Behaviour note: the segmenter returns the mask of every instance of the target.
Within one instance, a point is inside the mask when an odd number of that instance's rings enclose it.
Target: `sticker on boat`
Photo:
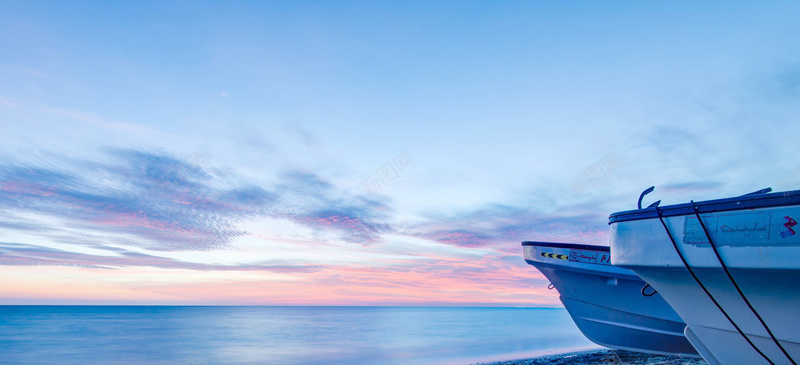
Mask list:
[[[610,265],[610,253],[606,252],[597,251],[589,250],[580,250],[570,249],[569,261],[570,261],[599,264]]]
[[[790,236],[794,235],[797,233],[790,227],[792,227],[798,224],[797,223],[794,219],[789,216],[783,216],[786,221],[783,225],[789,230],[780,232],[782,238],[786,238]]]
[[[548,252],[540,252],[540,256],[547,258],[572,261],[573,262],[589,263],[596,264],[611,265],[610,260],[610,253],[605,251],[584,250],[578,249],[569,249],[569,254],[559,254]]]
[[[784,208],[770,211],[761,211],[736,213],[706,214],[702,215],[703,221],[716,246],[750,247],[757,246],[795,246],[800,245],[800,235],[796,234],[798,222],[792,216],[789,209]],[[695,216],[685,216],[682,242],[685,244],[702,246],[710,244],[701,225]],[[796,213],[797,209],[791,209],[792,213]]]

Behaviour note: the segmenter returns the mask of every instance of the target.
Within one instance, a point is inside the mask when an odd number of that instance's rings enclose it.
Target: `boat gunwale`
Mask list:
[[[590,250],[606,252],[610,252],[610,246],[592,245],[583,244],[565,243],[552,242],[536,241],[523,241],[522,246],[546,247],[551,248],[562,248],[571,249]]]
[[[800,190],[789,191],[754,195],[747,195],[735,197],[703,201],[693,203],[697,207],[699,213],[710,213],[765,208],[800,205]],[[649,207],[648,208],[624,211],[613,213],[609,216],[609,225],[615,223],[638,220],[658,218],[658,214],[655,208]],[[694,208],[691,203],[683,203],[659,207],[662,217],[678,216],[694,214]]]

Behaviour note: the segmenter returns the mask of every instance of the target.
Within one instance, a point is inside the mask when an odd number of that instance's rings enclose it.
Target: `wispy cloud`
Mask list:
[[[10,161],[0,165],[0,208],[4,210],[2,224],[5,228],[22,230],[39,234],[53,234],[59,229],[44,222],[34,223],[20,217],[29,214],[66,220],[70,228],[89,232],[132,235],[140,239],[123,242],[155,250],[207,250],[226,246],[233,239],[246,233],[237,226],[243,221],[264,216],[285,219],[310,228],[324,236],[359,243],[368,243],[380,240],[381,234],[390,230],[389,225],[376,222],[384,212],[376,208],[382,205],[375,200],[359,197],[338,196],[334,187],[313,173],[292,171],[280,175],[280,182],[269,190],[254,184],[242,183],[240,178],[166,153],[125,149],[109,151],[105,162],[89,161],[61,161],[37,164]]]
[[[163,136],[167,134],[159,131],[141,124],[130,123],[114,121],[110,121],[91,113],[76,110],[53,108],[46,108],[47,111],[52,114],[65,117],[106,129],[124,132],[137,135],[150,136]]]
[[[381,234],[392,232],[391,224],[381,222],[387,218],[385,205],[376,199],[360,196],[337,196],[335,189],[331,184],[323,180],[318,175],[308,172],[292,171],[282,175],[282,183],[275,187],[279,197],[279,206],[273,211],[276,216],[289,219],[295,222],[319,231],[337,232],[343,240],[359,243],[373,243],[381,240]]]
[[[37,245],[4,242],[0,242],[0,265],[28,266],[33,265],[45,265],[68,266],[101,269],[114,269],[122,267],[152,267],[170,269],[182,269],[206,271],[211,270],[234,271],[265,271],[281,273],[307,273],[321,270],[321,266],[311,265],[254,264],[236,265],[206,264],[189,262],[134,252],[117,248],[107,249],[108,255],[95,255],[68,251]]]
[[[273,199],[269,193],[258,187],[245,185],[226,187],[215,184],[214,177],[201,167],[166,155],[132,150],[119,150],[111,153],[111,163],[89,161],[53,166],[24,165],[11,163],[0,165],[0,205],[6,214],[35,213],[39,215],[68,220],[71,227],[91,231],[132,234],[143,239],[138,244],[153,249],[172,250],[191,249],[200,250],[223,246],[233,238],[242,234],[235,226],[236,222],[264,211]],[[39,231],[52,229],[43,225],[33,229]]]
[[[570,215],[547,214],[524,208],[493,204],[481,209],[445,217],[432,217],[430,223],[421,224],[414,229],[420,237],[443,243],[464,247],[474,247],[514,245],[523,240],[541,239],[542,240],[555,239],[589,243],[605,240],[607,228],[604,224],[607,220],[606,212],[599,207],[587,209],[590,213],[580,211]]]

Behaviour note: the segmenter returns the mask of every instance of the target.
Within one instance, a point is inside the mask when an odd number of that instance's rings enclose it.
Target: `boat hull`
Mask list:
[[[618,349],[650,353],[699,357],[694,348],[684,335],[685,324],[681,319],[658,294],[646,298],[641,292],[646,283],[631,271],[610,265],[608,248],[565,244],[556,244],[564,247],[549,247],[544,243],[526,242],[524,248],[526,261],[540,270],[560,293],[560,299],[578,327],[587,338],[602,346]]]
[[[717,257],[702,227],[694,214],[680,214],[663,217],[664,225],[658,218],[611,221],[611,247],[614,265],[630,269],[655,288],[687,324],[691,332],[690,337],[710,363],[731,364],[787,364],[800,360],[800,282],[800,235],[789,234],[785,223],[794,217],[800,217],[800,208],[781,206],[740,210],[722,210],[703,213],[701,217],[719,254]],[[720,258],[734,280],[730,279],[720,262]],[[767,328],[778,341],[783,350],[772,339]],[[665,224],[675,243],[667,235]]]

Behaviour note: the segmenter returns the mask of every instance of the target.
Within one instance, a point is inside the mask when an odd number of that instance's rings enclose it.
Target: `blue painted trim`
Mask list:
[[[698,207],[699,213],[709,213],[763,208],[800,205],[800,190],[791,191],[754,195],[748,195],[730,198],[704,201],[695,203]],[[646,208],[614,213],[609,216],[609,224],[621,222],[645,219],[658,218],[655,208]],[[691,203],[685,203],[660,207],[663,217],[675,216],[695,214]]]
[[[521,246],[534,246],[541,247],[562,248],[573,249],[592,250],[597,251],[610,252],[610,246],[598,246],[581,244],[565,243],[546,242],[534,241],[524,241]]]

